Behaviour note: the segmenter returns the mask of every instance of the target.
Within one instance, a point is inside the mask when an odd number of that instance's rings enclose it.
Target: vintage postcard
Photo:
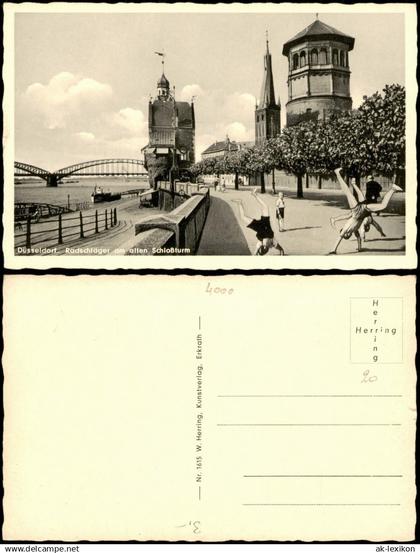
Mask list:
[[[416,267],[416,115],[417,15],[415,3],[353,4],[152,4],[50,3],[5,4],[4,133],[5,172],[4,253],[8,268],[217,268],[396,269]]]
[[[78,277],[6,275],[4,329],[4,539],[13,541],[146,540],[195,541],[256,540],[333,540],[408,541],[414,539],[415,521],[416,344],[415,333],[415,276],[333,276],[329,277],[275,276],[82,276]]]

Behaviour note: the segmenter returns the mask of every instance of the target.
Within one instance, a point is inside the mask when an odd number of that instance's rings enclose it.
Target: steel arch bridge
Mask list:
[[[51,174],[47,170],[28,164],[15,161],[14,164],[14,176],[26,176],[31,175],[40,177],[46,179],[48,174]]]
[[[47,181],[47,186],[57,186],[58,182],[64,178],[74,175],[87,176],[138,176],[146,174],[142,160],[129,158],[119,158],[115,159],[106,159],[94,160],[71,165],[53,172],[28,164],[14,161],[15,176],[36,176],[42,178]]]

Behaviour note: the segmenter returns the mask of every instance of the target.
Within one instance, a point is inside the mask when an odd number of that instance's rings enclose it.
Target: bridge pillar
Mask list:
[[[57,175],[53,174],[49,174],[47,177],[47,187],[57,187],[58,183],[58,180]]]

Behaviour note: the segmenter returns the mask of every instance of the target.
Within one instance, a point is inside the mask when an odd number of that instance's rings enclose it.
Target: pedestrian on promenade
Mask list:
[[[276,202],[276,217],[278,224],[280,233],[284,231],[285,206],[284,198],[284,194],[283,191],[278,193],[278,198]]]
[[[339,238],[330,254],[336,254],[339,245],[343,239],[349,239],[353,233],[356,237],[358,246],[359,253],[362,248],[362,242],[359,229],[365,219],[372,216],[372,213],[377,213],[385,209],[394,193],[403,190],[395,184],[396,176],[393,184],[391,188],[385,195],[380,203],[370,203],[366,200],[358,187],[354,188],[354,182],[352,185],[355,191],[359,190],[358,200],[354,197],[349,187],[340,174],[341,168],[338,168],[334,171],[336,175],[341,188],[345,194],[351,211],[350,217],[341,230]]]
[[[218,185],[218,180],[216,177],[213,183],[214,185],[214,190],[217,191]]]
[[[269,208],[266,204],[257,194],[257,187],[251,193],[258,203],[261,209],[261,217],[258,219],[254,219],[246,215],[244,211],[243,204],[241,199],[234,199],[233,202],[237,202],[241,219],[246,226],[256,232],[257,244],[253,255],[266,255],[271,248],[274,248],[280,252],[280,255],[284,255],[284,251],[280,244],[275,240],[273,231],[270,222]]]
[[[368,175],[366,183],[366,200],[370,203],[377,203],[378,199],[380,198],[380,194],[382,190],[381,186],[378,182],[374,180],[372,175]]]

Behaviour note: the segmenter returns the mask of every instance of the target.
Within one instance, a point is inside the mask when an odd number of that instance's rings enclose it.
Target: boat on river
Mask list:
[[[91,199],[93,203],[109,202],[121,199],[121,193],[112,193],[109,191],[104,191],[102,187],[95,186],[95,187],[91,195]]]

